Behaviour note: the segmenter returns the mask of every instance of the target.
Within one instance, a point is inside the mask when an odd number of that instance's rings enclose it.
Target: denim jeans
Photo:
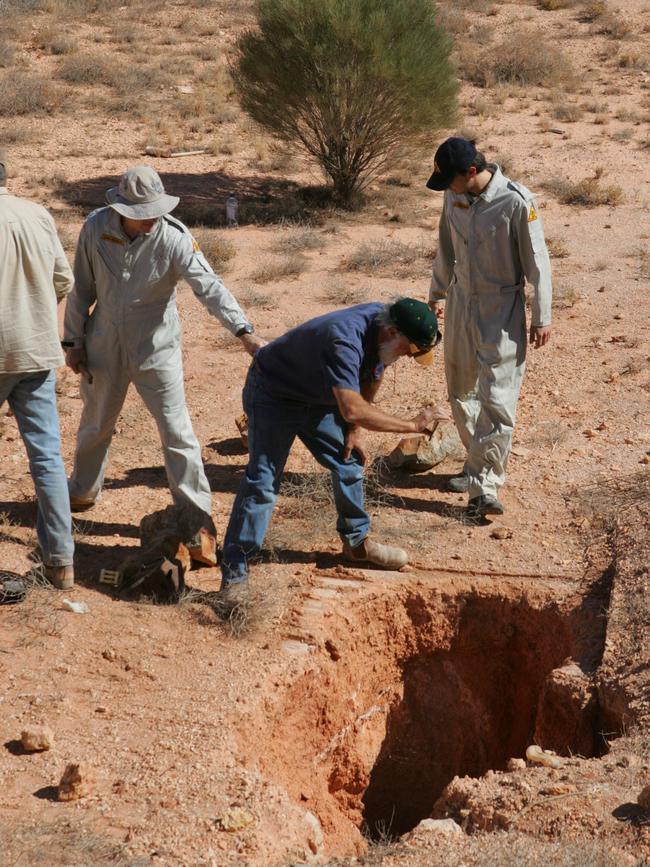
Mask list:
[[[360,544],[369,532],[370,520],[364,506],[363,466],[355,456],[345,462],[343,458],[346,424],[336,407],[311,405],[276,398],[267,391],[260,371],[253,365],[248,374],[243,393],[244,408],[248,416],[249,462],[234,503],[224,541],[222,561],[223,587],[246,580],[248,576],[248,562],[259,553],[269,524],[280,485],[281,477],[293,442],[297,436],[320,464],[331,471],[335,504],[338,516],[336,528],[341,538],[352,546]]]
[[[72,524],[66,475],[61,454],[59,424],[55,392],[55,374],[53,370],[12,374],[0,373],[0,406],[7,400],[16,419],[27,453],[38,502],[37,523],[37,534],[44,564],[48,566],[64,566],[73,564],[74,545],[72,535]]]

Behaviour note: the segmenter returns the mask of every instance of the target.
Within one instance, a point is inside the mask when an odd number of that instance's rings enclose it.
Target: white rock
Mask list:
[[[426,834],[440,834],[449,835],[462,834],[463,832],[460,826],[452,819],[434,819],[428,818],[423,820],[403,838],[408,840],[417,835]]]
[[[318,855],[323,851],[324,845],[324,836],[320,822],[316,816],[309,811],[306,811],[304,816],[305,820],[310,827],[310,833],[308,839],[308,845],[311,851],[314,855]]]

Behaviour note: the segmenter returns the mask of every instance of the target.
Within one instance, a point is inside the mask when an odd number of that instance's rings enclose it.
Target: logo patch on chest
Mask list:
[[[469,209],[470,205],[461,201],[456,200],[452,205],[456,208],[465,209]]]

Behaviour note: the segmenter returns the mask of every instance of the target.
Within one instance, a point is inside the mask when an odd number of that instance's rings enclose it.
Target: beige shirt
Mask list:
[[[57,317],[57,303],[71,291],[73,283],[72,272],[60,242],[53,219],[46,209],[35,203],[10,195],[5,187],[0,187],[0,374],[48,370],[63,364],[63,355],[60,344]]]

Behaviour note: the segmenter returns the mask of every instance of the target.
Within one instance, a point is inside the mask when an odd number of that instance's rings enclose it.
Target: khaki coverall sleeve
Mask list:
[[[532,315],[531,324],[535,326],[548,326],[551,322],[552,287],[550,261],[538,207],[534,199],[524,202],[522,200],[515,216],[516,236],[520,260],[526,279],[533,288]]]
[[[86,324],[92,307],[96,300],[96,285],[93,267],[92,244],[91,234],[86,223],[82,228],[77,245],[74,264],[74,287],[67,298],[64,322],[64,340],[71,342],[77,347],[84,346]]]
[[[52,236],[54,255],[53,282],[56,295],[59,301],[71,292],[73,285],[73,275],[66,255],[64,251],[53,219],[48,212],[48,222]]]
[[[448,216],[447,199],[445,194],[439,225],[438,249],[434,260],[429,297],[430,302],[440,301],[445,299],[449,285],[452,280],[455,262],[455,256]]]
[[[174,263],[178,277],[185,279],[196,296],[212,315],[216,317],[229,332],[235,335],[249,321],[234,297],[208,263],[194,238],[189,234],[183,234],[179,239],[174,254]]]

